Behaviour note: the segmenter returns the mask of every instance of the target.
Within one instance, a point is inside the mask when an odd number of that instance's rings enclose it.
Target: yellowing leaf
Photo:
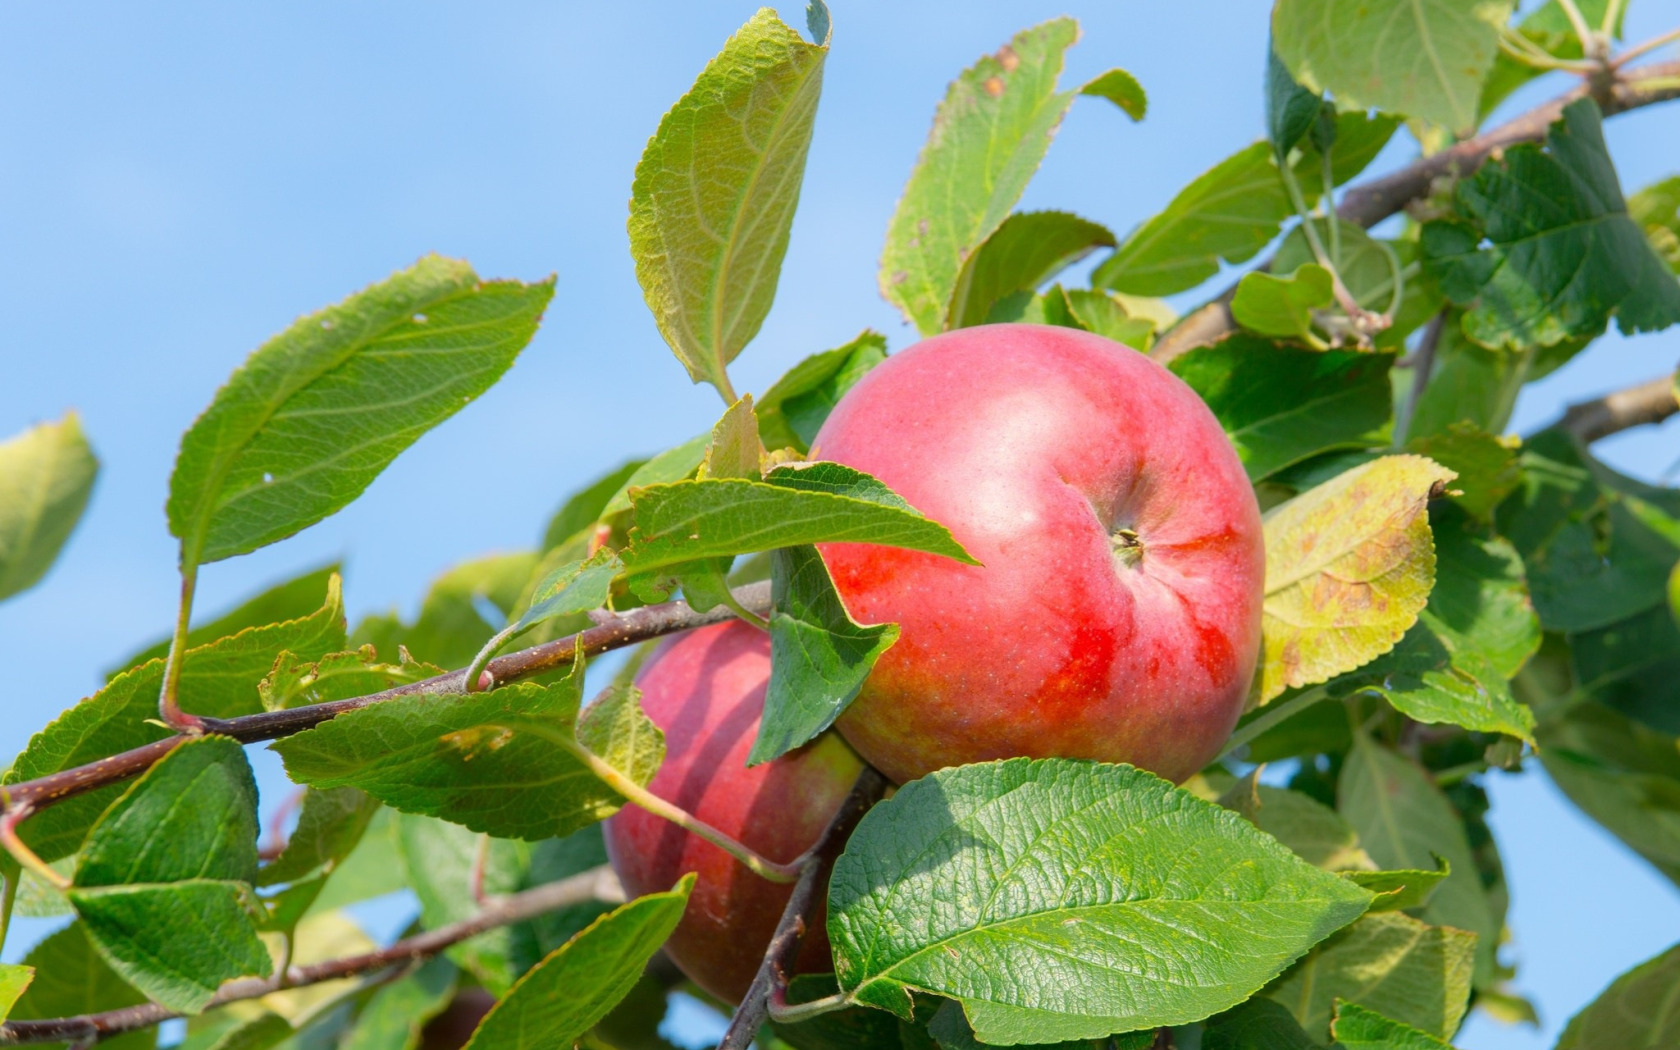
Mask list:
[[[1263,609],[1263,659],[1258,700],[1263,704],[1291,687],[1315,684],[1356,668],[1392,648],[1419,616],[1434,583],[1435,554],[1425,506],[1432,491],[1457,475],[1422,456],[1394,455],[1356,467],[1274,509],[1265,520],[1267,576]]]

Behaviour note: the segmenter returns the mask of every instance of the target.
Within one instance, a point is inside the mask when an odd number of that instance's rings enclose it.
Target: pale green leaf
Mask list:
[[[420,1044],[421,1030],[428,1021],[447,1007],[456,988],[457,969],[444,957],[439,956],[425,962],[412,975],[380,988],[358,1015],[354,1026],[340,1045],[341,1050],[415,1050]]]
[[[522,609],[520,601],[540,560],[534,550],[474,558],[448,569],[430,584],[415,622],[405,624],[395,613],[371,615],[358,624],[351,640],[355,646],[371,644],[388,658],[406,649],[416,660],[442,667],[464,667],[487,641]],[[493,609],[487,621],[484,609],[487,602]]]
[[[1680,944],[1621,975],[1590,1004],[1573,1017],[1557,1043],[1556,1050],[1629,1050],[1680,1045],[1680,1010],[1676,1010],[1676,989],[1680,987]]]
[[[1310,335],[1314,311],[1326,308],[1333,302],[1332,277],[1329,271],[1314,263],[1304,263],[1284,277],[1258,271],[1245,274],[1229,307],[1235,320],[1246,329],[1264,335],[1282,338],[1300,338]]]
[[[983,324],[997,303],[1014,292],[1031,291],[1101,246],[1114,247],[1114,235],[1101,225],[1062,211],[1040,211],[1011,214],[965,259],[951,297],[945,326],[951,329]]]
[[[757,333],[772,303],[798,200],[821,87],[826,43],[809,44],[766,7],[739,29],[708,64],[689,91],[665,114],[635,169],[628,228],[638,281],[662,335],[695,382],[710,382],[733,401],[725,368]]]
[[[756,481],[762,477],[761,461],[763,452],[759,436],[759,425],[754,409],[752,396],[748,394],[739,399],[727,410],[714,427],[704,456],[697,472],[697,478],[743,478]]]
[[[35,978],[9,1012],[10,1020],[44,1020],[142,1005],[147,999],[109,967],[87,937],[83,923],[75,922],[43,939],[30,950],[22,963],[35,971]],[[143,1029],[100,1041],[106,1050],[138,1050],[157,1046],[156,1029]],[[66,1043],[46,1044],[52,1050],[64,1048]]]
[[[1073,289],[1064,291],[1068,313],[1085,330],[1105,337],[1137,350],[1147,351],[1154,342],[1155,333],[1162,324],[1156,318],[1131,314],[1120,296],[1100,290]]]
[[[382,862],[399,869],[420,904],[420,924],[429,930],[470,918],[479,910],[472,891],[482,856],[482,890],[489,895],[507,895],[525,888],[535,847],[529,842],[486,837],[457,824],[414,814],[400,814],[393,823],[394,841],[386,842]],[[515,962],[520,950],[513,928],[498,926],[447,948],[447,957],[466,970],[495,995],[504,995],[520,972]]]
[[[265,710],[276,710],[362,696],[444,674],[443,668],[413,660],[405,648],[398,646],[398,663],[380,660],[374,646],[370,644],[353,651],[326,654],[317,660],[304,660],[289,651],[281,653],[269,674],[258,684],[258,693]]]
[[[0,600],[36,585],[47,572],[84,512],[100,465],[82,432],[77,415],[70,412],[60,422],[40,424],[0,444]]]
[[[34,968],[24,965],[0,964],[0,1021],[5,1020],[16,1002],[24,993],[34,977]]]
[[[545,575],[535,588],[528,608],[514,625],[515,634],[551,618],[589,611],[604,606],[610,596],[612,579],[622,570],[622,565],[612,549],[603,548],[588,559],[564,564]]]
[[[1240,814],[1316,867],[1331,871],[1372,870],[1375,864],[1359,845],[1357,832],[1331,808],[1300,792],[1258,783],[1257,770],[1232,785],[1218,800],[1220,804]]]
[[[1263,704],[1289,688],[1315,684],[1360,666],[1392,648],[1416,620],[1426,602],[1435,577],[1435,554],[1425,507],[1433,489],[1451,480],[1453,473],[1420,456],[1395,454],[1352,469],[1272,510],[1264,519],[1267,573],[1263,611],[1263,653],[1258,697]]]
[[[611,685],[586,707],[577,722],[576,735],[581,745],[639,784],[645,785],[651,781],[664,761],[666,746],[664,733],[644,712],[640,703],[640,691],[632,685]]]
[[[1135,77],[1124,69],[1115,68],[1109,70],[1088,82],[1079,89],[1080,94],[1108,99],[1135,121],[1141,121],[1147,113],[1147,94]]]
[[[1425,906],[1439,884],[1450,875],[1450,869],[1444,862],[1438,870],[1352,871],[1344,873],[1344,877],[1378,895],[1371,908],[1370,912],[1395,911],[1408,911]]]
[[[1012,760],[944,769],[905,786],[866,815],[835,868],[829,895],[829,932],[840,982],[849,999],[909,1016],[911,988],[959,1000],[979,1040],[998,1045],[1085,1038],[1199,1019],[1240,1002],[1315,943],[1364,912],[1371,895],[1343,879],[1312,867],[1238,816],[1132,767],[1064,760]]]
[[[482,282],[466,264],[431,256],[335,306],[302,318],[254,352],[232,376],[183,438],[171,482],[167,508],[170,532],[181,541],[181,562],[186,568],[245,553],[288,536],[332,514],[356,498],[399,453],[493,384],[530,340],[553,291],[553,283]]]
[[[353,788],[336,788],[327,790],[305,789],[297,822],[279,856],[261,868],[255,881],[258,886],[278,885],[303,878],[324,867],[332,871],[356,848],[380,806],[366,794]]]
[[[1627,201],[1628,213],[1644,231],[1653,249],[1668,265],[1671,270],[1680,273],[1680,176],[1671,176],[1656,183],[1646,186],[1629,197]]]
[[[637,488],[674,482],[691,477],[699,468],[712,435],[708,431],[672,448],[653,456],[635,470],[609,499],[599,515],[604,520],[631,509],[631,491]]]
[[[545,552],[554,549],[603,518],[609,501],[616,494],[622,491],[630,480],[648,461],[633,458],[611,470],[568,498],[550,520],[544,532],[543,548]]]
[[[881,290],[924,335],[941,331],[950,315],[950,303],[966,258],[1004,222],[1037,169],[1075,93],[1056,91],[1065,51],[1079,36],[1075,20],[1059,17],[1019,33],[995,54],[984,57],[957,77],[937,110],[931,131],[889,225],[879,276]]]
[[[1373,0],[1355,5],[1330,0],[1280,0],[1273,9],[1272,30],[1277,53],[1296,79],[1314,91],[1329,92],[1344,109],[1377,109],[1431,121],[1453,131],[1469,130],[1477,123],[1480,88],[1498,53],[1498,29],[1510,16],[1513,0]]]

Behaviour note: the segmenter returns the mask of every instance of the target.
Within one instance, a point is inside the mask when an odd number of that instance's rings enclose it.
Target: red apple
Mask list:
[[[902,637],[883,657],[837,726],[862,756],[894,781],[904,782],[945,766],[1012,756],[1055,756],[1129,762],[1180,782],[1215,757],[1243,708],[1259,649],[1264,555],[1259,509],[1238,457],[1212,413],[1187,385],[1144,355],[1102,337],[1069,328],[1009,323],[964,329],[927,339],[877,366],[841,399],[813,442],[812,455],[873,474],[951,532],[983,566],[886,546],[828,543],[821,550],[849,612],[862,623],[898,622]]]
[[[737,621],[690,632],[663,642],[636,678],[646,713],[666,734],[667,758],[649,786],[652,792],[774,861],[788,863],[815,844],[864,767],[844,741],[831,734],[771,762],[750,768],[745,764],[761,718],[770,668],[770,642],[762,630]],[[631,896],[667,890],[689,871],[699,875],[682,920],[665,947],[672,960],[704,990],[732,1004],[745,996],[792,889],[757,876],[720,848],[638,808],[628,805],[604,824],[608,858]],[[807,932],[798,962],[802,971],[829,972],[833,965],[821,914]]]

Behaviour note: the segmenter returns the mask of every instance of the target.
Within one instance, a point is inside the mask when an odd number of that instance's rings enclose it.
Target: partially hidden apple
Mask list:
[[[760,724],[770,669],[770,642],[763,630],[737,621],[688,632],[663,642],[637,676],[644,711],[666,733],[667,757],[648,789],[773,861],[788,863],[815,844],[864,767],[844,741],[831,734],[771,762],[748,768],[745,763]],[[744,998],[792,889],[760,878],[718,847],[673,824],[628,805],[604,824],[609,859],[630,896],[668,890],[686,872],[698,873],[684,916],[665,948],[674,962],[704,990],[731,1004]],[[802,973],[832,970],[825,918],[819,913],[805,938],[797,964]]]
[[[1265,553],[1258,506],[1237,454],[1209,409],[1186,384],[1141,353],[1091,333],[1063,327],[1002,323],[958,330],[916,343],[871,371],[841,399],[814,440],[811,458],[837,461],[876,476],[926,516],[945,524],[982,566],[883,545],[831,544],[819,546],[848,610],[861,623],[898,622],[902,636],[880,661],[837,727],[864,758],[900,784],[945,766],[1020,755],[1125,761],[1181,782],[1216,755],[1244,707],[1259,648]]]

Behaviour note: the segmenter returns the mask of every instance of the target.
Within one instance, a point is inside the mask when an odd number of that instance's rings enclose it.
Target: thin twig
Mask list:
[[[716,1050],[744,1050],[753,1042],[766,1018],[772,997],[784,995],[788,974],[797,956],[817,897],[818,882],[825,877],[859,819],[884,794],[888,781],[872,768],[867,766],[816,844],[806,854],[809,860],[794,887],[759,969],[745,997],[733,1014],[732,1021]]]
[[[1427,323],[1415,352],[1412,356],[1412,380],[1409,395],[1395,421],[1393,441],[1396,447],[1403,445],[1431,375],[1438,346],[1444,331],[1448,311],[1442,310]]]
[[[492,898],[471,918],[395,942],[386,948],[314,964],[289,967],[285,973],[268,978],[244,978],[224,984],[205,1009],[265,996],[283,987],[296,988],[371,973],[424,960],[457,943],[492,928],[518,922],[560,908],[595,900],[621,903],[624,894],[609,866],[602,866],[568,878],[505,897]],[[150,1027],[181,1015],[153,1002],[140,1005],[80,1016],[38,1020],[13,1020],[0,1024],[0,1046],[58,1042],[95,1042],[123,1032]]]
[[[675,601],[633,609],[572,635],[496,658],[486,669],[497,682],[509,682],[570,664],[578,647],[586,658],[661,636],[727,621],[736,615],[723,606],[703,614],[693,612],[684,602]],[[461,693],[465,671],[456,671],[359,697],[227,719],[204,719],[206,731],[249,743],[283,737],[314,727],[338,715],[403,696]],[[0,803],[8,813],[25,804],[36,810],[58,801],[128,779],[148,769],[189,737],[180,734],[87,764],[0,788]],[[770,593],[768,581],[737,588],[736,599],[750,608],[769,609]]]
[[[1652,51],[1680,40],[1680,26],[1656,37],[1647,40],[1630,48],[1619,55],[1612,61],[1612,66],[1619,69],[1634,60]]]
[[[1443,175],[1472,173],[1494,152],[1522,142],[1541,141],[1566,105],[1592,93],[1587,84],[1580,84],[1568,92],[1489,131],[1414,162],[1394,172],[1347,189],[1336,212],[1344,220],[1367,229],[1401,210],[1407,203],[1427,197],[1435,180]],[[1233,285],[1211,302],[1190,313],[1158,340],[1149,354],[1159,361],[1166,362],[1196,347],[1215,343],[1237,330],[1229,305],[1236,289]],[[1680,97],[1680,62],[1663,62],[1622,71],[1612,84],[1602,107],[1606,117]]]
[[[1676,401],[1675,376],[1665,375],[1635,386],[1607,394],[1599,398],[1570,405],[1556,424],[1583,442],[1590,443],[1606,436],[1637,426],[1662,422],[1680,411],[1680,401]]]

